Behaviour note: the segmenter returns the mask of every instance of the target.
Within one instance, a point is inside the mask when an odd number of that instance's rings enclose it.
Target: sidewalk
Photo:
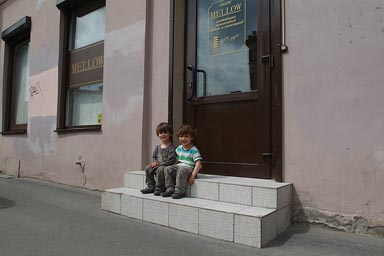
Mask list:
[[[380,256],[384,255],[384,238],[358,235],[303,225],[293,225],[284,233],[264,249],[257,249],[232,243],[191,234],[105,212],[101,210],[101,192],[93,191],[29,179],[8,179],[0,178],[0,256],[55,256],[59,255],[68,256],[92,256],[149,255],[153,256],[192,255],[204,256],[221,255],[273,255],[291,256],[310,255],[349,255]]]

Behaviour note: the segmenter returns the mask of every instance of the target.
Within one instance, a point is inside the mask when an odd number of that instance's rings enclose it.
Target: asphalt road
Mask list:
[[[278,256],[345,255],[384,256],[384,238],[349,234],[317,227],[311,227],[303,225],[293,225],[283,234],[266,248],[258,249],[187,233],[106,212],[101,210],[101,192],[93,191],[57,184],[28,179],[8,179],[0,178],[0,256],[111,256],[130,255],[149,256],[196,255],[201,256],[224,255],[274,255]]]

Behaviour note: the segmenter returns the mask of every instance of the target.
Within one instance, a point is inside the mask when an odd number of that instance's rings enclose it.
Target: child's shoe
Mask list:
[[[163,197],[169,197],[175,192],[171,191],[164,191],[166,192],[162,192],[160,195]]]
[[[172,198],[175,199],[179,199],[185,197],[185,193],[182,193],[176,192],[172,194]]]
[[[154,188],[148,187],[145,188],[140,190],[141,193],[145,194],[154,193],[155,189],[154,191]]]
[[[154,193],[155,196],[160,196],[162,192],[165,192],[166,190],[167,189],[163,186],[160,186],[156,185]]]
[[[154,194],[156,196],[160,196],[162,192],[160,189],[155,189]]]

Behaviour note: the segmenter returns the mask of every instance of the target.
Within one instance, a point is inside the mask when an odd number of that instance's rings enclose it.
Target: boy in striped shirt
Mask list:
[[[194,129],[189,125],[183,125],[178,129],[177,134],[180,144],[176,149],[176,154],[178,158],[178,162],[176,165],[172,165],[165,168],[164,171],[166,191],[160,194],[164,197],[172,196],[173,199],[179,199],[185,196],[186,192],[187,184],[192,185],[194,184],[194,180],[202,166],[202,158],[199,151],[195,145],[194,147],[194,141],[196,137],[196,133]]]

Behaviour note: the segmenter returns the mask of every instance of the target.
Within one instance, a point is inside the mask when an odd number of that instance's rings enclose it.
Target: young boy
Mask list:
[[[153,152],[153,162],[145,167],[146,179],[146,187],[140,191],[144,194],[153,193],[158,196],[159,196],[161,192],[165,191],[164,176],[163,169],[167,166],[174,164],[176,159],[175,148],[171,141],[171,137],[173,133],[173,129],[168,123],[162,122],[156,128],[156,133],[160,140],[162,144],[156,146]],[[155,182],[155,174],[158,182]]]
[[[202,166],[202,158],[198,149],[194,145],[194,141],[196,137],[196,133],[194,129],[189,125],[183,125],[178,129],[177,134],[178,138],[181,145],[177,147],[176,152],[178,158],[178,162],[176,165],[168,166],[163,170],[165,178],[166,191],[160,194],[164,197],[172,196],[173,199],[179,199],[184,197],[186,193],[187,184],[192,185],[194,184],[194,180]]]

